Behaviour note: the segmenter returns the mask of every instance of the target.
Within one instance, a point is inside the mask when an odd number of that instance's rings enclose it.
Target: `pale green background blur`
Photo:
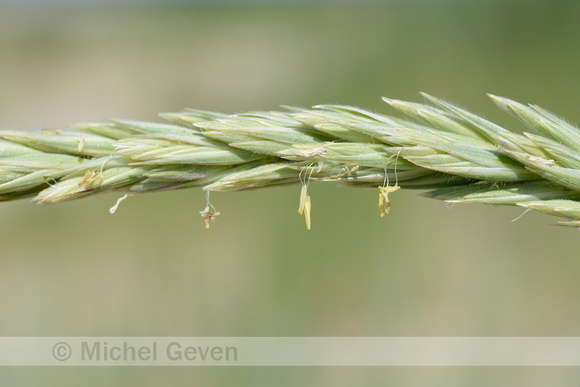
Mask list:
[[[206,205],[201,189],[131,197],[122,203],[115,216],[108,213],[118,196],[114,195],[43,207],[24,201],[0,204],[0,336],[580,336],[580,233],[551,225],[558,219],[532,212],[513,222],[522,209],[459,205],[449,209],[442,203],[418,197],[413,190],[391,194],[392,214],[379,219],[376,190],[340,188],[330,184],[311,184],[313,230],[308,233],[298,212],[299,187],[212,195],[212,202],[222,214],[208,232],[198,212]],[[518,122],[498,110],[486,97],[487,92],[546,107],[574,122],[580,121],[580,2],[492,1],[412,2],[387,4],[181,7],[162,8],[130,6],[85,8],[63,7],[0,8],[0,129],[58,128],[106,117],[157,120],[157,113],[191,107],[228,112],[276,108],[281,104],[305,106],[322,103],[350,104],[392,114],[380,96],[420,101],[419,90],[444,97],[511,128],[522,129]],[[0,368],[3,385],[248,386],[310,386],[393,385],[406,386],[573,385],[580,377],[579,368],[220,368]]]

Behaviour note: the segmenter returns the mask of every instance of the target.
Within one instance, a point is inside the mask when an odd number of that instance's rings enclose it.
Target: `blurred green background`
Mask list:
[[[123,202],[114,216],[108,210],[118,197],[114,195],[43,207],[24,201],[0,204],[0,336],[580,336],[579,234],[574,230],[549,226],[557,219],[530,212],[514,223],[522,209],[459,205],[449,209],[442,203],[420,198],[412,190],[391,194],[392,212],[379,219],[376,191],[312,183],[309,189],[313,204],[313,230],[308,233],[297,211],[300,187],[211,195],[212,202],[222,214],[208,232],[199,214],[206,204],[201,189],[131,197]],[[492,93],[543,106],[574,122],[580,121],[580,3],[576,1],[463,1],[277,5],[58,7],[0,7],[0,129],[63,128],[77,122],[114,118],[158,120],[157,113],[190,107],[227,112],[276,108],[282,104],[305,106],[323,103],[349,104],[392,114],[380,96],[420,101],[419,90],[443,97],[510,128],[522,129],[518,122],[496,109],[484,93]],[[578,368],[379,368],[229,368],[225,367],[157,368],[60,368],[1,368],[2,385],[153,385],[322,386],[381,385],[420,386],[509,385],[574,385],[580,376]]]

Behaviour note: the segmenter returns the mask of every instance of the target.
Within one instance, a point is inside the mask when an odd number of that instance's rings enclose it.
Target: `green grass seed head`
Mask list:
[[[401,188],[416,188],[428,190],[422,195],[452,203],[475,203],[518,206],[565,218],[560,225],[580,228],[580,130],[542,108],[532,105],[527,106],[503,97],[488,95],[496,105],[525,124],[533,132],[521,134],[509,130],[438,98],[423,94],[429,103],[425,104],[382,98],[407,118],[375,113],[351,106],[321,105],[308,109],[290,108],[286,111],[257,112],[229,115],[196,110],[161,114],[170,124],[123,120],[75,125],[79,131],[58,130],[31,132],[0,131],[0,201],[31,197],[42,205],[108,192],[131,194],[198,187],[208,191],[236,191],[302,184],[298,211],[305,216],[307,228],[311,228],[311,200],[307,190],[310,181],[326,181],[352,186],[379,187],[379,212],[382,217],[390,211],[389,194]],[[219,214],[208,198],[205,209],[200,213],[208,227]],[[125,195],[110,209],[113,214]],[[395,179],[395,185],[389,185],[389,179]]]

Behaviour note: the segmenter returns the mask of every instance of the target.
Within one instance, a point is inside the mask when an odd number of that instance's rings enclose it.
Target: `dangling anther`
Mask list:
[[[206,193],[206,206],[204,210],[200,211],[200,215],[204,218],[206,226],[204,227],[208,230],[210,225],[209,221],[215,222],[217,216],[220,215],[220,214],[210,202],[209,197],[210,193],[208,190]]]
[[[388,197],[388,193],[394,192],[400,189],[398,185],[397,167],[398,157],[401,151],[400,149],[396,156],[394,171],[395,171],[395,186],[391,187],[389,185],[389,179],[387,171],[387,167],[385,167],[385,178],[383,186],[379,186],[379,204],[380,216],[382,217],[390,212],[390,201]]]
[[[310,173],[306,179],[306,175],[305,168],[301,170],[299,175],[299,179],[302,185],[301,190],[299,207],[298,211],[300,215],[304,214],[307,230],[311,230],[311,199],[307,192],[310,179],[312,172],[311,168]]]

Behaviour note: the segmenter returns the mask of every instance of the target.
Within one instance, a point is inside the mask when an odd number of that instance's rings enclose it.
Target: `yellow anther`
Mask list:
[[[84,137],[77,139],[78,144],[78,148],[77,149],[79,153],[82,153],[84,149],[84,145],[85,139]]]
[[[78,184],[80,186],[85,186],[92,185],[98,181],[101,177],[101,173],[100,172],[92,171],[86,171],[85,175],[84,176]]]
[[[206,229],[209,229],[210,225],[209,221],[215,222],[216,221],[216,217],[220,215],[220,212],[217,211],[215,207],[211,204],[209,197],[210,195],[210,191],[206,191],[206,206],[204,210],[200,211],[200,215],[204,218],[206,226]]]
[[[311,228],[311,201],[310,197],[307,192],[307,184],[302,184],[299,207],[298,211],[300,215],[304,214],[307,228],[309,231]]]
[[[206,226],[206,229],[209,229],[210,225],[209,221],[211,220],[213,223],[216,219],[216,217],[220,215],[220,212],[218,212],[214,210],[212,211],[208,206],[202,211],[200,211],[200,215],[204,218]]]
[[[390,212],[390,202],[388,196],[389,193],[396,191],[401,188],[397,185],[392,187],[388,186],[380,186],[378,187],[380,191],[379,194],[379,204],[380,216],[382,217]]]

